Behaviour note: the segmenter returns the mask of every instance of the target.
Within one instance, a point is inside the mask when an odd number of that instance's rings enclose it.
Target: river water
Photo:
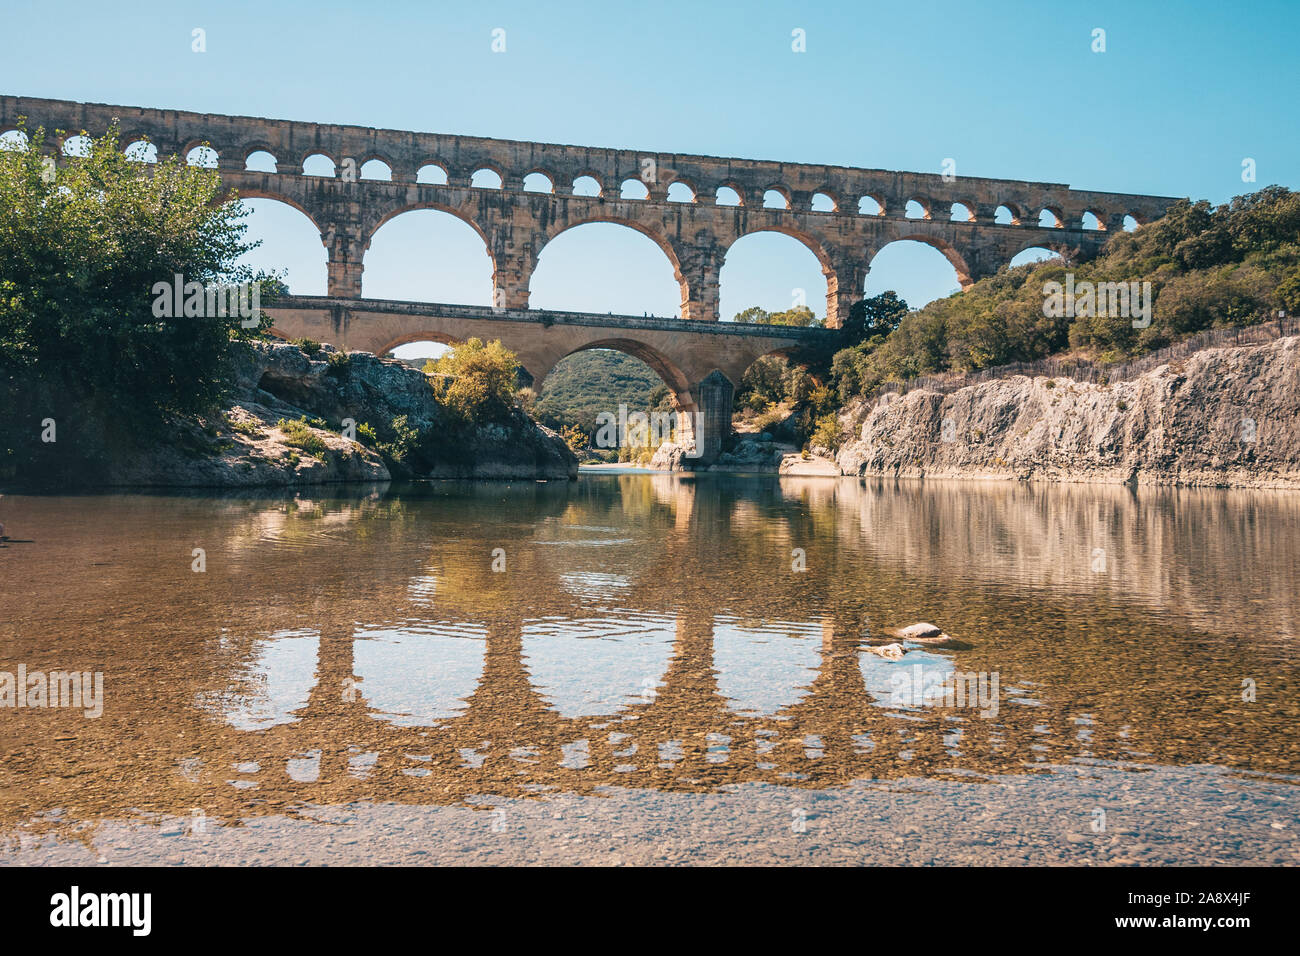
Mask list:
[[[116,495],[0,498],[0,662],[0,863],[1055,863],[1296,864],[1300,857],[1297,637],[1300,632],[1300,495],[1258,492],[1135,490],[1119,487],[600,474],[565,483],[444,483],[242,496]],[[30,695],[53,670],[103,675],[102,701],[79,701]],[[932,621],[953,638],[940,646],[905,642],[898,660],[875,653],[896,627]]]

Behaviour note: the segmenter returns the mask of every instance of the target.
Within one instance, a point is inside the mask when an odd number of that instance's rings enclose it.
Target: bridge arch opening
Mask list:
[[[382,222],[372,235],[364,260],[362,279],[362,297],[488,306],[492,304],[494,265],[484,237],[472,224],[447,210],[431,207],[404,210]]]
[[[93,142],[89,136],[79,134],[66,138],[63,142],[61,151],[64,156],[71,157],[88,157],[91,153]]]
[[[662,370],[672,365],[664,360],[658,369],[626,348],[611,348],[607,342],[576,349],[554,363],[549,370],[540,369],[541,378],[534,376],[532,389],[541,391],[534,409],[538,420],[557,431],[569,426],[576,426],[592,440],[596,435],[598,418],[603,412],[618,416],[620,404],[630,413],[675,410],[678,404],[677,392]]]
[[[871,297],[892,290],[914,310],[936,299],[948,297],[970,283],[969,271],[957,251],[941,241],[926,237],[907,237],[886,244],[871,261],[865,285],[865,295]]]
[[[929,214],[925,206],[919,200],[911,199],[906,204],[904,213],[905,218],[914,219],[924,219],[929,218]]]
[[[377,354],[388,355],[422,368],[427,360],[440,358],[462,341],[446,333],[434,330],[423,330],[394,338],[383,346]]]
[[[636,200],[643,201],[649,199],[649,192],[648,188],[644,182],[637,178],[628,178],[622,182],[620,190],[620,198],[628,200]]]
[[[278,173],[278,162],[275,156],[266,150],[255,150],[246,157],[245,164],[245,170],[250,171],[272,173]]]
[[[677,279],[678,262],[666,240],[652,236],[628,223],[594,219],[568,227],[551,238],[543,247],[530,279],[529,308],[563,311],[601,312],[638,316],[677,317],[684,295],[684,281]]]
[[[1039,214],[1038,225],[1044,228],[1063,228],[1064,223],[1060,211],[1052,208],[1043,208]]]
[[[305,213],[282,199],[245,194],[239,201],[247,211],[245,241],[260,241],[260,246],[242,255],[239,262],[257,271],[283,273],[283,280],[292,295],[325,295],[327,291],[327,253],[318,227]]]
[[[137,162],[156,164],[158,160],[158,153],[156,145],[144,140],[136,140],[126,147],[124,154],[128,159]]]
[[[835,212],[838,206],[836,201],[831,195],[826,192],[818,192],[813,195],[810,207],[811,211],[818,212]]]
[[[219,158],[217,151],[208,145],[203,144],[194,147],[186,153],[186,161],[188,165],[204,168],[217,169]]]
[[[303,176],[315,176],[327,178],[334,178],[336,174],[336,165],[330,157],[320,153],[315,153],[306,157],[302,162]]]
[[[1037,246],[1031,246],[1017,253],[1008,264],[1012,267],[1041,262],[1053,259],[1062,259],[1060,253],[1047,247]]]
[[[683,181],[679,180],[670,184],[666,196],[667,202],[684,203],[692,203],[696,202],[696,194],[689,184]]]
[[[958,222],[976,222],[974,207],[971,203],[957,201],[951,204],[949,221]]]
[[[715,198],[715,204],[722,206],[741,206],[743,202],[741,194],[733,187],[724,185],[719,187],[716,191]]]
[[[786,312],[801,307],[809,308],[819,319],[824,319],[827,289],[826,260],[810,241],[790,233],[773,230],[759,230],[742,236],[728,248],[719,275],[721,320],[731,320],[755,306],[770,314]]]
[[[1105,225],[1101,218],[1093,211],[1089,210],[1083,213],[1082,220],[1082,227],[1085,230],[1098,231],[1105,231]]]
[[[693,398],[688,394],[692,384],[684,372],[666,356],[652,346],[634,339],[621,337],[610,337],[585,343],[570,351],[548,368],[527,370],[533,375],[535,389],[539,390],[543,402],[547,401],[548,390],[554,371],[572,357],[589,352],[617,352],[636,360],[648,368],[668,390],[668,402],[678,410],[691,412],[697,410]],[[602,410],[618,414],[617,401],[614,401],[614,407]]]
[[[501,173],[495,169],[483,166],[472,173],[470,181],[471,188],[500,190],[503,186],[503,179]]]
[[[441,185],[448,185],[448,178],[446,168],[438,163],[426,163],[417,170],[416,184]]]
[[[589,175],[582,175],[574,179],[572,185],[572,194],[575,196],[581,196],[593,198],[600,196],[602,189],[600,182],[594,177]]]
[[[864,195],[859,199],[858,206],[858,214],[878,216],[883,214],[884,210],[883,204],[875,197],[868,195]]]
[[[783,188],[773,187],[769,187],[764,191],[763,200],[763,207],[775,209],[790,209],[790,198],[787,192]]]
[[[359,170],[359,178],[365,180],[392,181],[392,168],[386,161],[376,158],[371,158],[362,164]]]
[[[1130,232],[1135,231],[1140,224],[1134,215],[1129,214],[1124,216],[1122,223],[1123,231]]]
[[[998,206],[995,212],[994,223],[1001,225],[1009,225],[1013,224],[1018,220],[1018,216],[1011,208],[1004,204]]]
[[[554,193],[554,184],[551,178],[542,172],[536,171],[526,175],[522,182],[522,188],[526,192],[549,194]]]

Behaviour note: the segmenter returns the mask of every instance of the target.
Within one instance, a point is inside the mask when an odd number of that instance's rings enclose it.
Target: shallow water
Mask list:
[[[1300,857],[1297,636],[1300,631],[1300,496],[1281,493],[1144,490],[1110,487],[593,474],[570,483],[450,483],[312,492],[312,497],[131,495],[0,498],[10,543],[0,548],[0,673],[102,672],[102,717],[71,707],[0,707],[0,863],[440,862],[1295,863]],[[913,621],[933,621],[954,638],[944,645],[907,644],[899,661],[870,652]]]

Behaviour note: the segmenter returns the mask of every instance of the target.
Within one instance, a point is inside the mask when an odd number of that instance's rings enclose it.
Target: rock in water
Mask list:
[[[884,646],[866,648],[869,652],[890,660],[899,660],[906,652],[902,645],[896,643],[892,643]]]
[[[913,640],[924,638],[932,638],[940,636],[942,632],[940,628],[930,623],[919,622],[894,632],[898,638]]]

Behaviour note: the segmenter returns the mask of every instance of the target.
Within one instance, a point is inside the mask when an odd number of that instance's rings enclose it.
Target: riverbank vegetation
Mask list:
[[[230,382],[232,343],[257,338],[269,323],[261,314],[246,324],[206,308],[172,318],[156,316],[154,287],[162,281],[228,286],[265,281],[265,300],[272,298],[272,278],[237,266],[238,258],[254,244],[244,242],[243,210],[236,204],[217,202],[221,182],[216,171],[187,165],[176,156],[149,163],[133,161],[120,150],[116,128],[93,142],[82,136],[82,155],[49,158],[46,131],[22,129],[26,144],[0,149],[0,404],[0,477],[12,477],[19,471],[67,478],[94,469],[115,445],[159,439],[169,417],[213,411]]]
[[[886,383],[931,374],[968,371],[1069,353],[1103,362],[1116,362],[1161,348],[1206,329],[1262,323],[1282,312],[1300,313],[1300,193],[1272,185],[1215,208],[1206,202],[1176,202],[1161,220],[1112,236],[1099,256],[1088,262],[1071,262],[1070,256],[1004,269],[961,292],[901,315],[894,325],[871,329],[833,359],[832,380],[840,401],[871,392]],[[1104,314],[1044,315],[1048,283],[1066,284],[1070,275],[1075,283],[1149,283],[1154,300],[1149,323],[1129,311],[1103,310]]]

